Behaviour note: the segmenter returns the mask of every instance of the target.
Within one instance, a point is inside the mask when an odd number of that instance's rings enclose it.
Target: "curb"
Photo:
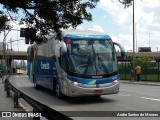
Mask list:
[[[120,83],[125,83],[125,84],[148,85],[148,86],[160,86],[160,82],[159,83],[158,82],[157,83],[153,83],[151,82],[150,84],[149,82],[142,82],[140,81],[140,82],[135,81],[135,82],[130,82],[130,81],[123,81],[123,80],[120,81]],[[157,84],[158,83],[158,84]]]

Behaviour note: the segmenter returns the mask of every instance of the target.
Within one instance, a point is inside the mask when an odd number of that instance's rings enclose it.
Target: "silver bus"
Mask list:
[[[64,95],[73,97],[80,96],[97,96],[111,94],[115,94],[119,92],[119,81],[120,77],[118,71],[117,58],[116,51],[114,45],[118,45],[121,51],[121,57],[125,58],[125,53],[124,49],[120,44],[113,42],[111,38],[107,34],[88,30],[63,30],[61,34],[61,41],[57,39],[56,34],[53,34],[48,37],[48,42],[38,45],[35,43],[28,48],[28,72],[29,78],[34,84],[35,88],[39,88],[41,86],[54,91],[57,96],[60,97]]]

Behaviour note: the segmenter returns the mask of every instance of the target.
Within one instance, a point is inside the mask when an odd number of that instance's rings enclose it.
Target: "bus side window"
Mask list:
[[[28,53],[27,59],[29,60],[33,60],[34,54],[34,48],[32,46],[28,49],[27,53]]]
[[[61,54],[60,58],[60,62],[59,60],[61,68],[65,71],[67,71],[67,66],[66,68],[67,63],[65,62],[67,62],[67,58],[63,57],[63,54]]]
[[[30,56],[31,54],[31,60],[34,60],[34,51],[35,53],[34,48],[35,50],[34,45],[31,50]]]

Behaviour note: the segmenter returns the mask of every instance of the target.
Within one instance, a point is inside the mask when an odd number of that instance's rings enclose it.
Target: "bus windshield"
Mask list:
[[[118,70],[117,65],[117,61],[115,49],[113,43],[111,39],[89,39],[84,39],[80,40],[72,39],[70,45],[67,46],[69,57],[69,72],[78,74],[91,75],[100,75],[112,73]]]

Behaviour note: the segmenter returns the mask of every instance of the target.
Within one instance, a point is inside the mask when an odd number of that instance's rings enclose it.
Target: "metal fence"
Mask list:
[[[3,72],[3,75],[8,75],[7,67],[5,67],[0,64],[0,68]]]
[[[151,81],[160,82],[160,62],[153,62],[151,66],[145,67],[147,66],[141,66],[142,70],[141,75],[141,80],[146,81]],[[118,62],[119,71],[120,75],[120,79],[129,80],[130,80],[130,73],[131,69],[133,69],[131,62],[125,61],[123,62]],[[135,75],[135,80],[137,80],[136,76]]]

